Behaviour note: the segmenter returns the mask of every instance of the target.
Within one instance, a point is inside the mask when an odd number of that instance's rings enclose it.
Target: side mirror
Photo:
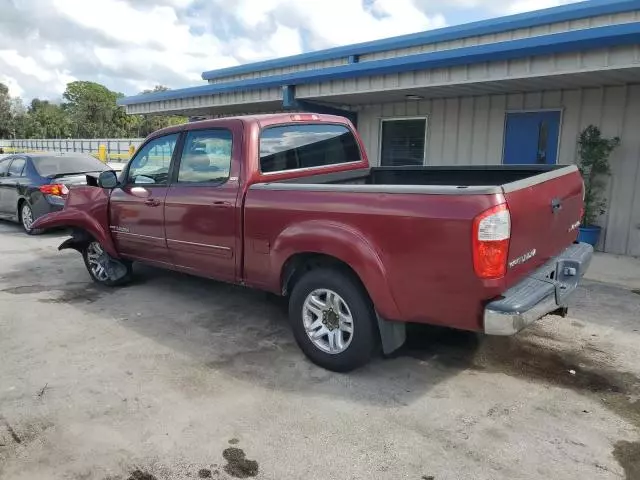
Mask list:
[[[118,180],[116,172],[112,170],[107,170],[102,172],[101,172],[98,178],[98,186],[102,188],[109,189],[115,189],[118,185]]]

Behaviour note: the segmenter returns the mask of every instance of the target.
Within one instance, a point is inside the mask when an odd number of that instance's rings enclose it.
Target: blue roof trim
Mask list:
[[[454,40],[473,36],[499,33],[505,31],[579,19],[595,16],[620,13],[636,10],[640,10],[640,0],[590,0],[584,2],[487,20],[385,39],[356,44],[254,63],[203,72],[202,79],[208,80],[235,75],[291,66],[383,51],[410,47],[430,43]]]
[[[526,57],[633,44],[640,44],[640,22],[587,29],[509,41],[387,59],[298,72],[219,84],[211,84],[163,92],[133,96],[118,100],[118,105],[129,105],[215,94],[304,84],[374,75],[379,75],[425,69],[442,68],[484,62],[506,60]]]

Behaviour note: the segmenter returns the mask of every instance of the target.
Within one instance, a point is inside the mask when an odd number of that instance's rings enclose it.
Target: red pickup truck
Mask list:
[[[113,171],[103,171],[93,185],[71,188],[63,210],[38,219],[33,228],[70,227],[73,235],[59,247],[81,251],[92,279],[104,285],[120,285],[130,279],[134,261],[264,290],[288,297],[291,324],[299,346],[312,361],[334,371],[347,371],[367,363],[380,344],[387,354],[404,344],[406,322],[427,323],[497,335],[513,335],[547,313],[566,314],[567,300],[592,260],[593,247],[576,242],[583,204],[583,182],[575,166],[388,167],[370,168],[363,145],[352,124],[342,117],[313,114],[276,114],[201,121],[164,129],[149,135],[118,178]]]

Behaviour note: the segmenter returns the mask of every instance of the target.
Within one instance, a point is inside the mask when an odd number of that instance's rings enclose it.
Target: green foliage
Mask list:
[[[620,145],[620,137],[603,138],[600,130],[597,126],[590,125],[581,132],[578,142],[579,152],[578,167],[583,178],[585,186],[585,209],[582,221],[582,226],[590,226],[594,225],[598,217],[606,212],[607,200],[603,195],[607,184],[607,179],[611,174],[609,158],[614,149]]]
[[[116,102],[123,94],[111,91],[104,86],[94,82],[84,81],[75,81],[68,84],[63,96],[62,104],[53,103],[46,100],[35,99],[26,107],[20,98],[10,98],[7,86],[0,83],[0,138],[113,138],[144,137],[156,130],[169,126],[184,123],[188,120],[180,116],[128,115],[122,107],[117,106]],[[165,86],[158,85],[152,90],[147,90],[141,93],[149,93],[168,90]]]
[[[0,83],[0,138],[8,137],[12,134],[14,127],[13,122],[11,98],[8,89],[4,84]]]
[[[75,81],[68,84],[63,96],[65,102],[63,106],[76,130],[73,134],[79,138],[87,138],[108,137],[115,133],[114,125],[117,121],[117,112],[119,108],[116,104],[118,94],[97,83],[85,81]]]

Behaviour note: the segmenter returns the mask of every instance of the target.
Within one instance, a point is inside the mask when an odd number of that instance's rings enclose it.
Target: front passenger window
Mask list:
[[[129,165],[127,183],[130,184],[142,184],[165,185],[168,183],[169,170],[172,157],[179,134],[176,133],[154,139],[149,142],[138,152]]]

